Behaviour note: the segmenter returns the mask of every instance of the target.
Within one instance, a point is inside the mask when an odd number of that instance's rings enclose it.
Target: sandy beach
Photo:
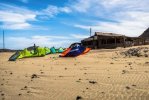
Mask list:
[[[60,58],[58,54],[53,54],[42,57],[30,58],[20,59],[16,61],[8,61],[9,57],[14,53],[0,53],[0,99],[3,100],[82,100],[80,99],[87,100],[149,100],[149,57],[143,57],[145,56],[137,57],[125,57],[119,53],[126,50],[130,48],[119,48],[115,49],[108,49],[92,50],[88,53],[74,58]],[[149,47],[148,45],[144,47]],[[137,47],[132,47],[135,48]]]

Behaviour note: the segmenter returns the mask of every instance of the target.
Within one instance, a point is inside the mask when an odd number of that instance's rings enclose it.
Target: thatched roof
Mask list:
[[[121,36],[119,37],[124,36],[126,35],[124,35],[112,33],[107,33],[99,32],[95,32],[95,36],[109,36],[118,37]]]
[[[143,32],[144,33],[139,36],[139,37],[144,38],[149,38],[149,28]]]

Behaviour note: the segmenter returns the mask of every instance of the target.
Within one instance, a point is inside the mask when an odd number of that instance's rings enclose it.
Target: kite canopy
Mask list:
[[[59,47],[61,48],[57,49],[55,49],[55,47],[51,47],[53,48],[50,48],[52,54],[59,53],[60,53],[64,52],[64,48]]]
[[[60,47],[57,51],[59,52],[57,53],[61,53],[64,52],[64,48]]]
[[[78,56],[82,54],[84,54],[90,51],[92,49],[88,48],[85,48],[84,45],[83,47],[81,43],[75,43],[73,44],[60,55],[60,57],[74,57]]]
[[[30,50],[29,52],[29,50],[25,48],[23,51],[17,52],[9,58],[9,61],[16,61],[14,60],[23,58],[36,57],[40,57],[44,56],[49,52],[47,48],[36,47],[34,50]]]
[[[44,48],[47,56],[49,54],[51,53],[51,50],[47,47]]]
[[[18,51],[9,58],[9,61],[16,61],[14,60],[24,58],[35,57],[42,57],[49,54],[61,53],[65,50],[63,48],[55,49],[53,46],[52,48],[44,47],[44,48],[36,46],[32,46],[34,47],[25,48],[24,50],[20,51]]]
[[[55,54],[56,52],[56,51],[55,47],[51,47],[53,48],[50,48],[52,54]]]

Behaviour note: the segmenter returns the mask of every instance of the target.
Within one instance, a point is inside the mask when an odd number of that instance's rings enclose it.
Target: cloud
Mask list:
[[[89,35],[76,34],[70,34],[70,36],[72,36],[74,38],[79,39],[83,39],[89,37]]]
[[[0,22],[2,22],[2,25],[1,23],[0,28],[4,29],[17,30],[34,29],[36,29],[40,27],[32,24],[30,23],[33,22],[38,21],[44,19],[49,20],[50,18],[55,16],[60,13],[70,13],[71,11],[72,10],[67,7],[59,7],[51,5],[49,5],[46,9],[42,9],[37,11],[30,10],[24,7],[11,5],[7,4],[0,3]],[[20,0],[23,2],[27,2],[29,0]],[[39,29],[42,29],[42,26],[40,26],[41,28]]]
[[[33,22],[38,21],[37,17],[42,18],[48,18],[48,19],[55,16],[60,13],[62,12],[67,13],[71,12],[71,10],[67,7],[59,7],[50,5],[45,9],[37,11],[30,10],[24,7],[12,6],[13,5],[4,4],[0,3],[0,22],[2,22],[1,26],[0,27],[1,28],[3,29],[18,30],[33,29],[37,27],[40,27],[32,24],[30,23]],[[39,28],[42,29],[42,28],[43,27]]]
[[[42,47],[50,47],[55,46],[56,48],[61,47],[67,47],[71,44],[78,41],[79,43],[80,39],[88,37],[86,35],[76,34],[71,34],[68,36],[64,36],[60,35],[62,36],[48,35],[35,35],[28,37],[18,37],[8,36],[5,40],[6,44],[6,48],[15,49],[21,49],[26,48],[35,44]],[[1,46],[0,44],[1,47],[2,45],[2,41],[0,41]],[[1,37],[0,37],[1,40],[3,38]]]
[[[60,7],[59,10],[60,12],[69,13],[73,11],[68,7]]]
[[[34,35],[36,36],[26,37],[7,37],[6,40],[6,46],[7,48],[16,49],[22,49],[33,45],[34,43],[39,46],[46,47],[44,46],[49,47],[53,47],[51,46],[60,47],[67,47],[76,40],[73,40],[73,38],[62,36],[50,36],[38,35]]]
[[[47,8],[40,11],[38,11],[38,15],[41,15],[39,17],[45,18],[48,19],[57,15],[60,13],[70,13],[71,11],[72,10],[68,7],[59,7],[52,5],[48,5],[48,7]]]
[[[116,33],[123,34],[127,36],[138,36],[144,32],[144,30],[145,30],[149,27],[149,23],[148,21],[149,17],[149,13],[147,12],[128,12],[124,14],[128,15],[127,18],[129,15],[129,18],[118,19],[117,21],[119,22],[110,22],[102,21],[104,22],[99,21],[95,21],[97,22],[93,25],[83,25],[77,24],[73,26],[79,28],[83,29],[88,30],[89,30],[90,26],[92,28],[93,32],[99,31],[102,32],[111,32]],[[122,13],[121,17],[123,15]]]
[[[91,20],[94,18],[103,19],[105,20],[97,20],[87,24],[83,24],[77,23],[79,24],[74,24],[74,28],[75,27],[87,30],[91,27],[92,27],[93,31],[110,32],[119,33],[130,36],[139,36],[148,26],[149,28],[149,20],[148,22],[149,16],[149,9],[147,5],[149,4],[149,1],[147,0],[97,0],[91,1],[93,0],[86,0],[84,3],[84,0],[78,0],[73,3],[72,8],[75,11],[82,14],[82,12],[84,16],[89,16],[91,17],[87,19],[90,20]],[[109,20],[111,21],[108,21]]]
[[[0,22],[2,22],[1,28],[6,29],[28,29],[32,27],[32,24],[31,26],[30,21],[35,21],[36,19],[36,13],[33,13],[35,12],[29,10],[25,8],[21,8],[16,6],[13,6],[5,4],[0,4],[1,8],[0,6]]]

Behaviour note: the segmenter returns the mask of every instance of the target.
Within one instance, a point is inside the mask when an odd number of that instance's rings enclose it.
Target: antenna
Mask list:
[[[90,27],[90,37],[92,34],[92,29]]]
[[[5,48],[5,34],[3,29],[3,51]]]

